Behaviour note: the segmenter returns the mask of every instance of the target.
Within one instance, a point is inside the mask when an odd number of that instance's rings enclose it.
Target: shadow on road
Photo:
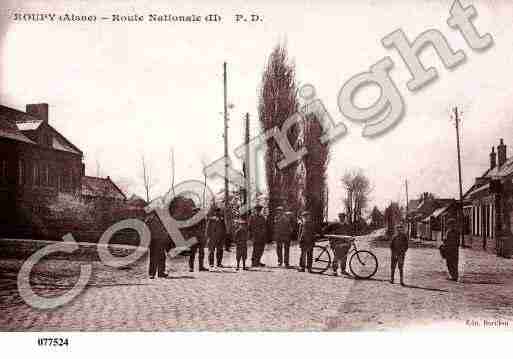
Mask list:
[[[417,286],[413,285],[405,284],[404,287],[406,288],[419,289],[431,291],[442,292],[450,292],[447,290],[437,288],[433,288]]]
[[[196,277],[192,276],[185,275],[183,276],[170,276],[163,278],[158,278],[161,279],[165,280],[182,279],[196,279]]]
[[[124,286],[145,286],[148,284],[144,283],[121,283],[103,284],[93,284],[95,283],[86,285],[86,287],[107,287]]]

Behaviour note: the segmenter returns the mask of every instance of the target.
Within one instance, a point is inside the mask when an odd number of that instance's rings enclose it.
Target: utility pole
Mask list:
[[[408,220],[409,206],[408,187],[408,181],[406,178],[405,182],[406,200],[406,212],[405,219],[407,223],[407,234],[409,240],[410,238],[410,224]]]
[[[464,238],[464,225],[463,202],[462,181],[461,166],[460,143],[459,128],[459,124],[461,120],[459,116],[458,108],[456,105],[453,109],[455,124],[456,131],[457,151],[458,166],[459,184],[459,207],[460,227],[461,243],[461,247],[465,247]]]
[[[246,200],[245,198],[246,212],[249,217],[251,207],[251,195],[250,188],[251,184],[250,161],[250,153],[249,149],[250,135],[250,117],[248,112],[245,119],[245,137],[244,141],[245,145],[245,187],[245,192]]]
[[[224,61],[223,68],[224,92],[224,148],[225,168],[224,193],[225,223],[227,224],[229,232],[231,232],[231,216],[229,202],[229,184],[228,180],[229,166],[228,143],[228,114],[227,91],[227,63]]]

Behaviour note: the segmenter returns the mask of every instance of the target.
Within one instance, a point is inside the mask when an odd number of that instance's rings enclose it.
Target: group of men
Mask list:
[[[233,236],[236,247],[237,270],[242,263],[242,270],[247,269],[246,262],[248,255],[247,241],[252,241],[253,249],[251,256],[251,267],[263,267],[262,258],[266,245],[270,240],[269,232],[271,228],[276,245],[277,265],[292,268],[290,264],[290,244],[295,238],[299,238],[300,242],[301,253],[299,262],[301,271],[312,271],[312,255],[315,233],[310,212],[306,211],[302,213],[302,218],[298,221],[291,211],[286,211],[280,206],[276,208],[276,214],[272,223],[268,223],[268,219],[262,212],[263,207],[257,204],[253,215],[249,216],[242,215],[240,220],[236,221],[237,229]],[[189,264],[189,270],[193,273],[197,256],[198,260],[198,271],[208,271],[204,264],[205,258],[205,249],[208,249],[208,264],[210,268],[222,268],[224,250],[229,250],[228,239],[229,235],[224,215],[221,208],[215,208],[212,214],[195,225],[182,231],[186,238],[195,237],[197,241],[190,249]],[[150,278],[155,278],[156,274],[160,277],[166,277],[165,270],[165,252],[170,250],[169,243],[165,243],[161,240],[152,240],[150,247]],[[200,209],[195,208],[193,214]]]
[[[278,206],[272,225],[272,236],[276,244],[277,265],[290,268],[290,245],[292,240],[298,237],[301,251],[299,261],[299,271],[305,271],[312,272],[313,250],[315,243],[315,228],[310,212],[305,211],[298,221],[291,211],[285,211],[283,207]],[[185,230],[186,238],[195,237],[198,241],[190,248],[189,269],[193,273],[197,255],[199,271],[209,271],[204,265],[205,249],[208,249],[208,265],[212,268],[216,266],[219,268],[223,267],[223,252],[229,246],[227,242],[229,234],[223,212],[220,208],[215,208],[212,215],[199,223]],[[257,204],[254,214],[249,217],[243,215],[237,222],[237,229],[233,237],[236,245],[236,251],[237,271],[242,263],[242,270],[247,270],[246,262],[248,255],[248,241],[252,241],[253,245],[251,260],[251,267],[261,267],[266,265],[261,261],[266,245],[269,241],[268,231],[270,227],[267,219],[262,212],[263,207]],[[391,252],[391,275],[390,282],[394,283],[395,271],[399,269],[400,284],[404,286],[404,266],[405,256],[408,249],[408,239],[403,224],[398,224],[391,240],[390,246]],[[452,218],[448,223],[448,230],[445,237],[444,254],[451,280],[458,281],[458,256],[459,234],[456,228],[455,222]],[[154,278],[157,273],[159,277],[166,277],[165,270],[165,252],[171,248],[168,240],[165,244],[160,240],[152,240],[150,247],[150,278]],[[347,274],[346,270],[347,254],[350,248],[350,243],[342,239],[331,239],[330,243],[334,256],[332,267],[334,275],[338,275],[339,264],[342,273]],[[335,232],[339,234],[347,234],[349,229],[345,225],[345,218],[341,217]],[[195,208],[193,214],[200,209]]]

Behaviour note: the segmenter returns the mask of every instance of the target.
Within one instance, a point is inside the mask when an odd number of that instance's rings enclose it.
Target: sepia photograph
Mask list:
[[[61,351],[76,348],[79,333],[91,333],[90,344],[107,331],[130,343],[148,333],[183,333],[195,343],[196,334],[259,334],[245,339],[247,348],[268,333],[271,341],[286,333],[328,342],[325,355],[336,355],[346,334],[366,332],[359,349],[376,336],[398,333],[443,332],[470,343],[472,334],[504,334],[513,331],[513,27],[513,3],[507,0],[318,0],[213,1],[155,0],[1,0],[0,9],[0,342],[8,342],[11,335],[31,335],[20,341],[35,350]],[[297,348],[287,356],[309,356]],[[310,341],[297,336],[294,343]]]

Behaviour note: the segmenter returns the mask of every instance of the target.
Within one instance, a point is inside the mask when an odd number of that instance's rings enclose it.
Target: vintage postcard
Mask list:
[[[296,332],[413,331],[432,328],[461,332],[513,330],[513,83],[512,79],[513,3],[505,0],[270,1],[100,0],[78,1],[1,0],[0,7],[0,332]],[[37,346],[70,346],[67,335],[38,336]]]

